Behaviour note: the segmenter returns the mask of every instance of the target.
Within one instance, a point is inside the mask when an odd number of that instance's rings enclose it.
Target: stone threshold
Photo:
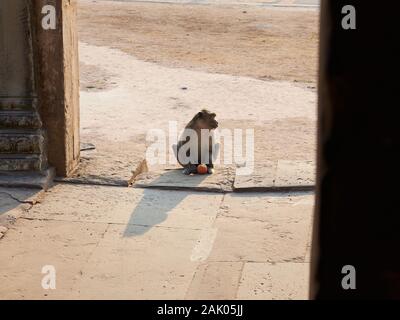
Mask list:
[[[146,188],[163,190],[186,191],[218,193],[231,193],[272,192],[276,193],[283,192],[309,192],[315,190],[315,166],[314,161],[298,161],[281,160],[258,163],[250,175],[239,175],[236,167],[217,167],[215,174],[196,175],[186,176],[182,174],[182,169],[177,167],[165,168],[160,167],[149,169],[146,163],[142,161],[134,172],[132,178],[128,180],[120,178],[105,178],[100,176],[70,177],[72,178],[55,177],[54,170],[50,169],[42,173],[21,173],[0,172],[0,186],[13,187],[40,188],[45,190],[50,187],[52,181],[62,183],[121,187]]]
[[[268,161],[257,164],[251,174],[245,175],[238,175],[238,169],[231,167],[224,167],[216,168],[216,172],[212,175],[197,175],[187,176],[183,175],[180,168],[160,168],[137,174],[130,185],[136,188],[148,188],[164,190],[181,190],[203,192],[219,192],[223,193],[238,192],[305,192],[314,191],[315,187],[315,165],[314,161],[305,161],[301,160],[297,161],[280,160],[278,161]]]

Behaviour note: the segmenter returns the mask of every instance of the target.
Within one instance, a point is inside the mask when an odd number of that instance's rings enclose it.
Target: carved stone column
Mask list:
[[[67,176],[75,169],[79,162],[79,72],[78,45],[76,27],[76,0],[0,0],[0,185],[19,186],[37,185],[37,176],[46,176],[47,180],[51,179],[53,171],[48,168],[54,168],[58,176]],[[54,10],[55,29],[42,28],[42,20],[46,15],[45,6],[53,6]]]
[[[37,108],[38,104],[35,74],[33,41],[34,33],[32,27],[32,10],[28,1],[22,0],[0,1],[0,171],[43,171],[48,168],[46,152],[46,142],[45,133],[42,128],[42,122]]]

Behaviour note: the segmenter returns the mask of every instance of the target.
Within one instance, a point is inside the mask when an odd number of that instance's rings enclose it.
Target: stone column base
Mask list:
[[[6,171],[0,171],[0,187],[19,188],[28,188],[41,189],[46,190],[50,188],[53,182],[55,176],[55,172],[54,168],[50,168],[40,172],[28,171],[30,172],[24,171],[19,172],[15,171],[14,172]]]

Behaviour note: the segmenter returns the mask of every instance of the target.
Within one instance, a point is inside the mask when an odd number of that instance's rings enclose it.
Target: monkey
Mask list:
[[[197,173],[197,165],[202,163],[207,165],[207,173],[211,174],[214,173],[214,167],[213,163],[215,154],[218,153],[219,145],[214,143],[212,136],[213,132],[218,126],[218,121],[215,120],[216,114],[204,109],[195,115],[187,125],[176,146],[174,146],[174,152],[179,164],[184,168],[182,172],[186,175],[189,175],[193,173]],[[186,150],[186,156],[190,158],[190,150],[196,146],[190,140],[187,129],[193,129],[196,134],[198,155],[197,153],[197,158],[194,162],[192,159],[186,164],[182,163],[179,158],[179,151],[184,145]],[[208,147],[206,142],[202,143],[201,130],[207,130],[209,140]],[[208,153],[208,158],[206,161],[202,162],[203,157],[207,155],[205,154]]]

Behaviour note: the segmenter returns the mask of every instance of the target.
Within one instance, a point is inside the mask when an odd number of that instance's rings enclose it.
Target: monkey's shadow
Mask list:
[[[177,207],[188,195],[195,194],[196,192],[189,189],[199,185],[208,175],[184,176],[181,169],[169,170],[162,174],[156,179],[149,184],[150,188],[145,188],[141,199],[135,208],[129,220],[124,232],[123,237],[129,237],[142,235],[149,231],[152,227],[156,226],[166,220],[173,209]],[[190,188],[179,187],[179,182],[190,182]],[[176,186],[169,186],[167,182],[176,181]],[[160,186],[160,188],[156,188],[152,186]]]

